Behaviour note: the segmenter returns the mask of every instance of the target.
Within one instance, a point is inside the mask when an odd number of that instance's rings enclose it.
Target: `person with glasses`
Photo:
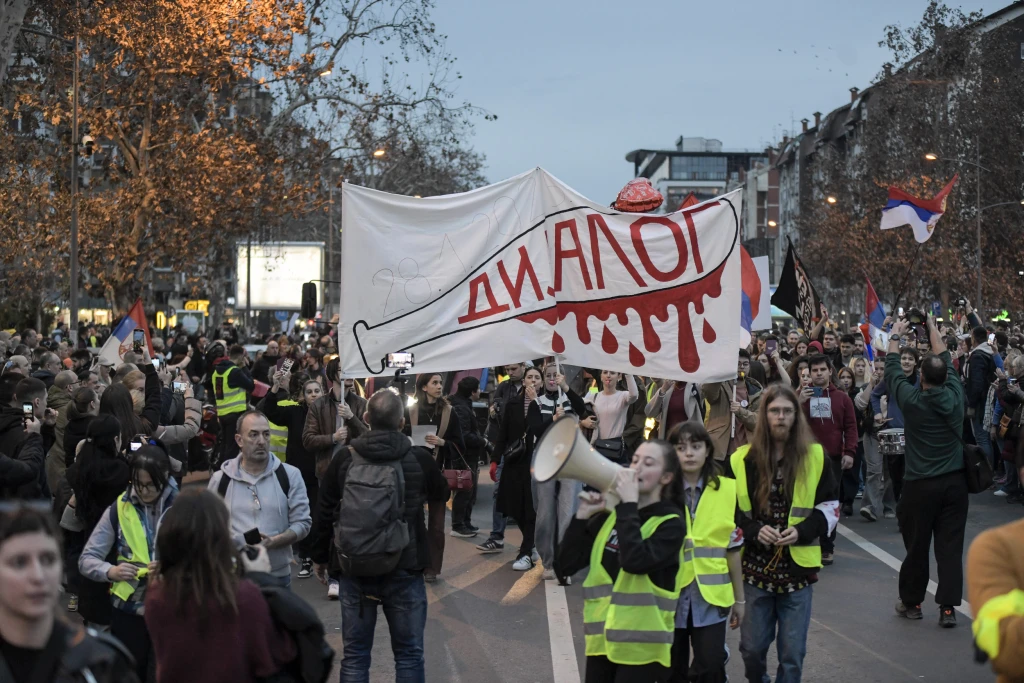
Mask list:
[[[150,667],[152,646],[144,618],[144,603],[149,574],[157,569],[156,544],[157,530],[162,516],[173,503],[177,494],[176,485],[170,475],[170,462],[164,445],[156,441],[141,445],[131,456],[129,488],[102,515],[92,532],[79,559],[79,570],[83,576],[97,582],[110,582],[110,599],[113,607],[109,631],[122,642],[133,655],[139,680],[147,680]],[[113,553],[115,562],[108,561]]]
[[[822,566],[820,539],[835,530],[839,514],[838,486],[821,445],[816,443],[794,390],[781,384],[771,384],[763,391],[755,430],[748,444],[737,449],[730,457],[725,475],[735,477],[740,528],[745,542],[743,567],[745,609],[741,629],[740,649],[748,681],[768,680],[766,659],[769,648],[776,641],[779,664],[775,680],[782,683],[800,683],[812,603],[812,587]]]

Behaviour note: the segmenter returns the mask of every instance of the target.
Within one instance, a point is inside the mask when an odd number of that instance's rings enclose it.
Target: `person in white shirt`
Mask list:
[[[638,400],[639,392],[632,373],[625,376],[627,391],[622,391],[617,388],[618,383],[622,378],[622,374],[609,370],[602,370],[601,374],[602,390],[593,398],[593,409],[598,422],[593,443],[595,448],[607,457],[623,464],[626,456],[622,436],[626,426],[628,406]]]

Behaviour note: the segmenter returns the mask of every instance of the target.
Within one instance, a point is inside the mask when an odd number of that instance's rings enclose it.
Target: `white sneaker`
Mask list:
[[[994,495],[998,497],[1006,497],[1008,496],[1008,492],[1001,488],[994,491]]]
[[[530,555],[523,555],[514,562],[512,566],[514,571],[528,571],[534,567],[534,562]]]
[[[544,569],[542,575],[543,580],[547,581],[556,579],[555,573],[554,573],[553,569]]]
[[[335,600],[339,599],[340,585],[338,581],[331,579],[328,584],[328,600]]]

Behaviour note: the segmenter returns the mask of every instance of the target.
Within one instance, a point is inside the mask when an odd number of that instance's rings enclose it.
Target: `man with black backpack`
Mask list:
[[[338,447],[321,484],[311,546],[316,576],[325,584],[332,538],[341,570],[340,589],[344,654],[341,664],[342,680],[368,680],[378,605],[382,606],[390,628],[397,679],[424,680],[424,632],[428,605],[422,571],[429,561],[423,505],[428,501],[445,502],[450,494],[447,483],[427,449],[411,446],[409,438],[401,432],[405,422],[403,402],[392,389],[378,390],[368,402],[365,420],[371,431],[353,441],[350,447]]]

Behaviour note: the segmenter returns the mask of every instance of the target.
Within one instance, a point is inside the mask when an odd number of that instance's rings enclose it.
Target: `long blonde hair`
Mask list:
[[[796,413],[793,425],[783,449],[783,456],[778,465],[782,472],[784,495],[791,499],[797,478],[807,462],[811,445],[815,440],[801,409],[797,394],[789,387],[777,383],[767,386],[761,395],[756,426],[751,440],[747,458],[753,462],[758,476],[757,488],[751,494],[752,508],[763,516],[769,515],[769,496],[776,469],[773,453],[774,447],[767,411],[770,404],[780,399],[790,402]]]

